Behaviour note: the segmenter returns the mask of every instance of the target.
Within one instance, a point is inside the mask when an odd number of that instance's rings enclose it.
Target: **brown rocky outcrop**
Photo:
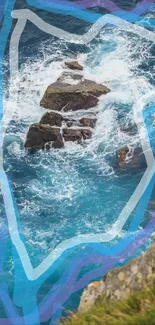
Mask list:
[[[36,150],[42,149],[57,148],[62,148],[64,145],[64,141],[71,141],[76,142],[74,141],[80,142],[83,140],[90,139],[92,135],[92,133],[89,129],[83,128],[65,128],[59,129],[61,128],[51,126],[48,124],[34,123],[36,124],[31,125],[27,134],[27,138],[25,144],[25,148],[30,150],[31,148],[31,151]]]
[[[49,125],[38,123],[31,125],[27,134],[26,142],[25,143],[25,147],[26,149],[35,150],[43,149],[51,147],[56,148],[61,148],[64,146],[62,137],[60,132],[60,128],[54,127],[49,126]]]
[[[98,282],[96,281],[88,285],[88,286],[84,291],[81,297],[79,308],[79,312],[86,312],[92,307],[99,297],[103,297],[105,296],[111,301],[124,299],[134,292],[146,289],[147,287],[151,288],[155,283],[155,243],[153,243],[152,247],[142,255],[130,261],[126,265],[119,267],[117,267],[108,272],[102,280]]]
[[[69,69],[76,70],[83,70],[83,66],[78,63],[78,61],[66,61],[65,64]]]
[[[66,112],[69,111],[74,111],[84,109],[88,109],[97,105],[99,96],[107,94],[107,93],[111,91],[105,86],[101,84],[97,84],[96,82],[88,80],[84,80],[76,84],[70,84],[62,82],[57,81],[49,86],[45,92],[45,93],[41,101],[41,105],[45,108],[51,109],[53,110],[60,111],[62,110]]]

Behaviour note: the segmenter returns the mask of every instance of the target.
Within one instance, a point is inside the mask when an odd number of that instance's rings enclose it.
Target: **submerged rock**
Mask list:
[[[145,157],[143,151],[141,147],[134,148],[133,150],[130,150],[129,147],[123,147],[125,148],[121,148],[118,155],[118,164],[120,168],[125,169],[133,169],[133,168],[138,170],[141,168],[145,168],[146,166],[146,162]]]
[[[55,148],[62,148],[64,145],[62,137],[60,132],[60,128],[54,127],[49,126],[49,125],[38,123],[31,125],[27,134],[27,138],[25,144],[25,148],[27,149],[36,150],[48,148],[52,147]]]
[[[66,123],[67,127],[69,127],[73,126],[74,121],[67,121]]]
[[[120,128],[121,132],[126,133],[131,136],[134,135],[136,135],[138,131],[137,126],[136,124],[130,124],[126,126],[123,126]]]
[[[90,80],[85,80],[75,84],[70,84],[62,82],[57,81],[49,86],[46,91],[42,99],[40,104],[44,107],[50,109],[58,111],[62,110],[66,112],[70,110],[70,111],[74,111],[84,109],[88,109],[97,105],[98,101],[98,97],[104,94],[104,95],[111,91],[110,90],[110,89],[103,85]]]
[[[79,308],[79,312],[86,312],[92,307],[99,297],[107,297],[110,301],[119,300],[129,297],[127,296],[137,291],[141,291],[147,288],[151,288],[155,283],[155,243],[153,243],[152,247],[146,252],[142,255],[130,261],[124,266],[117,267],[108,272],[102,280],[98,282],[94,282],[88,285],[88,286],[84,291],[81,297]]]
[[[78,61],[66,61],[65,64],[69,69],[76,70],[83,70],[83,66],[78,63]]]

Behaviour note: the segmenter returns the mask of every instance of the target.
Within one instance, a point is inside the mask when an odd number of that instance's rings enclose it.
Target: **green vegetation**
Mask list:
[[[100,299],[93,307],[90,311],[84,314],[77,313],[73,314],[66,320],[62,320],[61,325],[155,325],[155,286],[154,288],[130,295],[127,299],[119,301],[120,302],[109,303],[107,299]]]

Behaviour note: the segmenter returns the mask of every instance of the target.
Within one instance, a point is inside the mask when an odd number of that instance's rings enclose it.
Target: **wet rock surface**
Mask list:
[[[66,128],[68,129],[63,129],[63,136],[65,141],[76,141],[80,142],[83,138],[83,140],[90,139],[92,135],[92,132],[90,130],[86,129],[82,128],[84,129],[72,129]]]
[[[127,156],[129,153],[129,148],[127,147],[123,147],[125,148],[121,148],[118,155],[119,159],[119,163],[118,161],[119,167],[122,167],[126,165],[127,157]]]
[[[155,243],[153,243],[152,247],[146,252],[142,255],[132,260],[125,265],[120,267],[117,267],[108,272],[102,280],[98,282],[97,281],[90,284],[88,286],[84,291],[81,297],[79,308],[79,312],[86,312],[92,307],[99,297],[103,297],[106,296],[110,301],[119,300],[126,298],[130,294],[136,291],[141,291],[147,287],[151,288],[155,283]]]
[[[65,64],[69,69],[74,70],[81,70],[82,71],[83,70],[83,66],[78,63],[80,62],[76,61],[66,61]]]
[[[60,132],[60,128],[54,127],[52,127],[48,125],[39,123],[34,123],[36,124],[31,125],[27,134],[27,138],[25,144],[25,148],[30,150],[30,148],[32,152],[34,150],[45,149],[45,148],[49,149],[49,147],[58,148],[62,148],[64,145],[62,137]]]
[[[45,108],[47,108],[52,110],[68,112],[68,111],[85,110],[96,106],[99,100],[98,97],[102,95],[106,95],[111,90],[105,86],[101,84],[97,84],[97,83],[90,80],[85,80],[75,84],[70,84],[58,81],[57,81],[49,86],[45,92],[40,104]]]
[[[119,168],[124,169],[137,169],[137,170],[141,169],[146,168],[147,164],[146,163],[145,157],[143,151],[141,147],[136,147],[138,148],[131,149],[128,147],[124,147],[122,148],[121,148],[118,154],[118,164]]]

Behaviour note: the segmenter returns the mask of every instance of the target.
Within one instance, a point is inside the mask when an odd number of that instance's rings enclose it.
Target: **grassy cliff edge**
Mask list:
[[[88,286],[83,292],[80,302],[78,312],[70,314],[67,320],[62,320],[62,325],[95,325],[99,324],[106,325],[155,325],[155,240],[152,245],[145,253],[138,257],[131,260],[125,265],[110,270],[102,280],[98,282],[96,281],[88,285]]]
[[[134,293],[127,298],[110,304],[107,298],[103,297],[98,300],[95,304],[88,312],[82,313],[79,312],[71,315],[66,321],[62,321],[61,325],[121,325],[155,325],[155,286],[153,288],[139,292]]]

